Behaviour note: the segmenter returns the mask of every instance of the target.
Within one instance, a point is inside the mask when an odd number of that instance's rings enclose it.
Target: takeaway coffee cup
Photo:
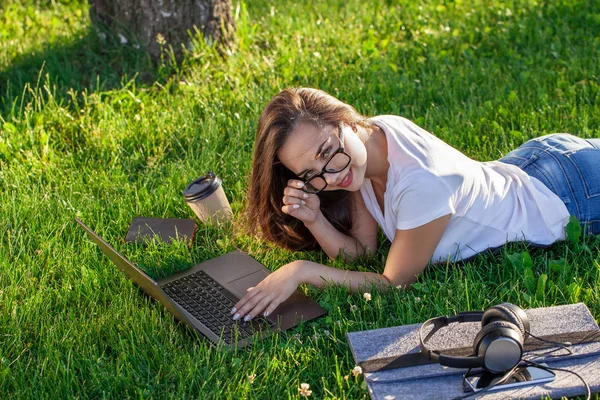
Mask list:
[[[233,213],[222,187],[222,181],[212,172],[208,172],[205,176],[197,179],[188,184],[183,192],[184,198],[189,206],[201,221],[207,223],[221,222],[231,219]]]

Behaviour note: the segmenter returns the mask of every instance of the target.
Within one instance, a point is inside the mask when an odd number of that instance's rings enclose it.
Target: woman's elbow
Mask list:
[[[401,281],[400,279],[388,276],[385,273],[381,275],[384,278],[388,281],[390,286],[392,286],[397,287],[402,285]]]
[[[376,251],[376,249],[374,249],[369,246],[365,246],[358,244],[356,248],[352,251],[346,247],[340,248],[338,253],[336,256],[328,255],[334,261],[337,257],[341,257],[345,262],[351,262],[359,258],[364,257],[369,257],[373,255]]]
[[[391,283],[389,284],[399,289],[407,289],[417,280],[417,276],[413,276],[409,278],[405,277],[403,277],[400,275],[393,276],[389,276],[384,273],[384,274],[381,275]]]
[[[351,253],[345,248],[340,248],[337,254],[338,255],[328,254],[328,256],[331,260],[335,260],[339,258],[346,262],[350,262],[354,261],[357,257],[359,255]]]
[[[356,255],[355,253],[354,258],[361,257],[369,257],[375,254],[377,249],[377,245],[376,241],[373,243],[364,243],[357,240],[356,251]]]

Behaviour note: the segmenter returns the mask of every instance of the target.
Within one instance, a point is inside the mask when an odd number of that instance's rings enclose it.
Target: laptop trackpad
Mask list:
[[[243,297],[246,293],[248,288],[256,286],[260,282],[269,274],[265,271],[259,270],[250,274],[234,280],[227,283],[227,289],[233,294],[239,298]]]

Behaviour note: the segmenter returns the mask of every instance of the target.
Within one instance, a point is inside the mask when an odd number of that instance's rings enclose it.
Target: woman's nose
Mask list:
[[[324,177],[328,185],[334,185],[337,181],[339,178],[340,172],[336,172],[338,173],[326,173],[325,172]]]

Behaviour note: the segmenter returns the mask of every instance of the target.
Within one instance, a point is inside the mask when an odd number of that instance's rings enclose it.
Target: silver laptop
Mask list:
[[[82,227],[110,260],[147,294],[165,306],[175,317],[213,342],[233,347],[242,347],[248,344],[254,339],[264,337],[275,331],[289,329],[304,321],[315,319],[326,314],[326,310],[297,289],[291,297],[279,305],[275,311],[267,318],[255,318],[250,321],[233,321],[230,310],[245,293],[249,287],[255,286],[268,275],[271,271],[248,255],[240,251],[234,251],[213,259],[201,263],[189,269],[156,281],[149,276],[118,252],[80,220],[76,218],[77,223]]]

